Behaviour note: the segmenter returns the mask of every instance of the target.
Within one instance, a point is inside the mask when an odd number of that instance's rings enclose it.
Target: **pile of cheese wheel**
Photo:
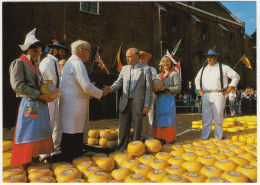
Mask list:
[[[223,131],[232,132],[238,132],[247,130],[257,128],[257,117],[255,116],[242,116],[244,117],[239,117],[225,118],[223,122]],[[202,120],[198,120],[200,121],[193,121],[192,124],[192,128],[194,128],[203,129]],[[212,130],[214,130],[214,126],[215,124],[213,120],[212,126]]]
[[[96,153],[80,157],[73,160],[72,163],[64,162],[55,163],[51,165],[44,163],[31,164],[26,171],[19,169],[5,170],[3,173],[4,182],[41,182],[76,183],[82,182],[97,183],[113,183],[117,182],[132,183],[146,183],[150,182],[165,183],[181,183],[192,182],[196,183],[209,182],[229,182],[234,183],[253,182],[257,182],[257,144],[248,144],[244,141],[234,141],[230,139],[191,140],[181,143],[161,145],[160,141],[155,139],[151,139],[144,142],[138,141],[130,142],[126,150],[122,152],[115,152],[108,155],[104,153]]]

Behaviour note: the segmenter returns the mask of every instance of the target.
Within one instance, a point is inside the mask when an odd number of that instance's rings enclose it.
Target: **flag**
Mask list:
[[[173,50],[171,54],[172,57],[175,55],[178,49],[181,42],[181,38]]]
[[[98,52],[98,50],[95,55],[95,60],[94,61],[99,63],[98,66],[102,69],[106,69],[104,70],[108,73],[106,74],[110,74],[108,71],[108,70],[102,60]]]
[[[180,76],[182,80],[181,73],[181,59],[180,59],[175,66],[174,71],[178,73],[180,73]]]
[[[120,72],[122,68],[122,58],[123,58],[122,54],[122,50],[121,45],[117,54],[117,60],[118,64],[117,71]]]
[[[246,68],[252,69],[252,68],[251,64],[249,60],[245,55],[244,58],[243,56],[241,60],[240,60],[244,65]]]

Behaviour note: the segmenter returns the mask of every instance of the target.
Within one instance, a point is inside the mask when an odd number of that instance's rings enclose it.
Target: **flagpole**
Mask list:
[[[237,63],[233,68],[234,69],[241,60],[245,55],[246,54],[244,54]]]
[[[114,68],[115,63],[117,59],[117,55],[121,47],[123,43],[122,41],[120,47],[118,50],[118,52],[117,51],[116,57],[113,64],[112,69]]]
[[[93,66],[95,62],[95,58],[94,60],[91,67],[89,77],[91,73],[92,72]],[[99,45],[96,52],[97,53],[99,49]]]
[[[217,45],[215,45],[212,50],[215,50],[216,46]],[[203,65],[204,66],[207,61],[207,59],[206,59]]]

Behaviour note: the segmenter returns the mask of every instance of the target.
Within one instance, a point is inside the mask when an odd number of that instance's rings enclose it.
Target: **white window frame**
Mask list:
[[[80,7],[79,11],[80,11],[92,14],[99,15],[100,15],[99,12],[99,2],[91,2],[93,1],[88,2],[84,1],[85,2],[80,2]],[[82,3],[97,3],[97,13],[95,13],[83,10],[82,10],[81,6],[82,8]]]

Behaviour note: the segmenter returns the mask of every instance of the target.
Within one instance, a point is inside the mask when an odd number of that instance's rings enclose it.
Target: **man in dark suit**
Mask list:
[[[189,103],[187,103],[191,106],[194,106],[194,100],[196,96],[195,92],[195,88],[191,81],[190,80],[187,88],[187,90]],[[191,107],[191,112],[194,112],[194,107]]]

